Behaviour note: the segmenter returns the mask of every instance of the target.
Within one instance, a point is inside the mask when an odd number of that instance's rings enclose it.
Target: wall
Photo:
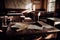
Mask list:
[[[43,8],[46,10],[47,9],[47,0],[44,0],[44,3],[42,4],[43,0],[5,0],[5,8],[12,8],[12,9],[32,9],[32,5],[34,5],[34,4],[36,5],[36,9],[41,9],[42,8],[42,5],[43,5]],[[33,2],[36,1],[36,2]],[[43,4],[44,4],[44,5]]]
[[[56,0],[56,11],[60,9],[60,0]]]
[[[5,8],[9,8],[16,9],[30,9],[32,7],[31,0],[5,0]],[[30,6],[29,7],[29,5],[30,5]]]
[[[32,0],[33,6],[35,4],[36,5],[36,9],[45,9],[46,12],[47,10],[47,1],[49,0]],[[35,1],[37,2],[34,2]]]
[[[55,15],[60,18],[60,0],[56,0],[55,12],[56,12]]]
[[[46,12],[47,10],[47,6],[48,0],[44,0],[44,8]]]
[[[3,9],[4,7],[4,0],[0,0],[0,9]]]
[[[35,4],[35,9],[40,9],[41,7],[41,0],[33,0],[32,2],[34,6]]]

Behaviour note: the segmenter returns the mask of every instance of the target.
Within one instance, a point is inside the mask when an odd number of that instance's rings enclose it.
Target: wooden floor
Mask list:
[[[52,34],[47,35],[46,33],[44,33],[42,34],[42,33],[40,33],[41,31],[38,30],[26,30],[26,29],[24,29],[24,32],[21,31],[21,32],[17,32],[16,30],[12,28],[13,29],[7,32],[5,31],[7,28],[5,27],[5,28],[2,28],[4,32],[0,32],[0,40],[60,40],[60,32],[57,32],[57,37],[56,38],[51,38],[51,39],[44,39],[44,38],[47,38],[47,36],[52,35]],[[32,23],[33,25],[36,25],[41,27],[42,25],[39,24],[37,23]],[[23,34],[25,32],[26,33],[26,31],[27,31],[27,34]],[[36,33],[37,31],[38,33]],[[30,33],[32,33],[31,35]],[[21,33],[22,35],[20,35]],[[53,35],[54,37],[55,35]],[[21,32],[22,32],[22,33]],[[47,35],[47,36],[46,35]]]
[[[44,37],[42,38],[42,36],[40,34],[31,34],[31,35],[16,35],[15,34],[13,35],[13,34],[8,35],[8,34],[5,33],[0,33],[0,40],[46,40],[46,39],[44,39]],[[58,37],[57,38],[53,38],[48,40],[60,40],[60,33],[58,33]],[[41,38],[42,38],[42,39]]]

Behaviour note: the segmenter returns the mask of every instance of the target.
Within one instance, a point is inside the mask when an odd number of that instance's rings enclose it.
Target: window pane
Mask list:
[[[47,2],[53,2],[57,0],[55,0],[50,0]]]
[[[51,12],[49,11],[55,11],[55,0],[49,0],[48,2],[47,11]]]

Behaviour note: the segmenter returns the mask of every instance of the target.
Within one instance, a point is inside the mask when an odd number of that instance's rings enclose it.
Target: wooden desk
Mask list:
[[[45,39],[56,38],[57,37],[57,33],[60,32],[60,30],[52,26],[45,23],[41,21],[38,21],[38,23],[42,25],[43,28],[42,31],[43,34],[42,34]],[[46,33],[47,35],[44,37],[44,36]],[[52,36],[53,35],[55,36]]]
[[[52,33],[52,32],[59,32],[60,30],[50,25],[47,24],[41,21],[38,21],[39,24],[42,25],[42,27],[33,24],[27,24],[27,23],[18,23],[18,22],[14,23],[14,25],[11,26],[12,30],[13,28],[16,29],[17,32],[20,32],[21,30],[39,30],[42,31],[41,33],[43,33],[46,32],[49,33],[49,32]],[[7,26],[5,28],[7,28]],[[4,27],[4,26],[3,26]],[[39,33],[40,33],[40,32]]]
[[[56,28],[55,27],[45,23],[41,21],[38,21],[38,23],[42,25],[43,30],[47,32],[59,32],[60,30]]]
[[[45,28],[35,25],[31,24],[21,23],[15,23],[14,22],[15,26],[14,25],[10,27],[13,28],[15,27],[16,28],[20,28],[16,30],[18,32],[15,32],[15,35],[25,36],[30,35],[27,37],[34,35],[34,36],[38,36],[39,37],[38,35],[42,36],[42,40],[43,38],[47,39],[47,35],[48,36],[51,34],[55,36],[56,36],[57,32],[60,32],[60,30],[57,29],[53,27],[45,27],[48,25],[44,26]],[[20,25],[18,26],[16,27],[16,25]],[[42,24],[45,25],[45,24],[46,23]],[[57,37],[52,37],[55,38]],[[40,22],[39,23],[40,25]]]
[[[49,22],[52,22],[53,20],[54,25],[53,23],[54,26],[58,24],[60,24],[60,19],[58,18],[46,18],[51,21]]]

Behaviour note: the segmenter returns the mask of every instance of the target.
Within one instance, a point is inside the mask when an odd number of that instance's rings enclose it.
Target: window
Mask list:
[[[47,11],[50,12],[55,11],[55,1],[57,0],[48,0],[48,2]]]
[[[33,6],[33,11],[35,11],[36,7],[35,3]]]

